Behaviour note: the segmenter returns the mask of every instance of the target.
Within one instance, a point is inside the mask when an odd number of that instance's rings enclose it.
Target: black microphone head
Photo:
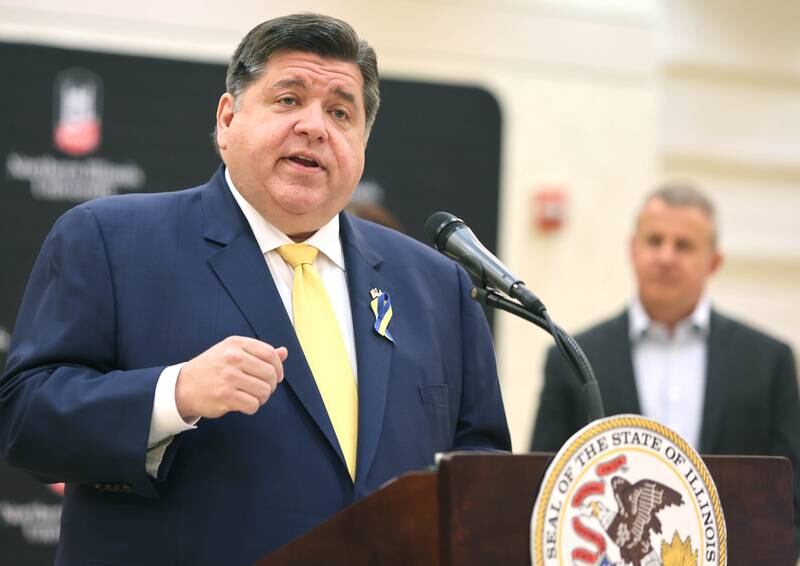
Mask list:
[[[459,218],[448,212],[441,211],[433,214],[428,218],[425,224],[425,230],[427,235],[438,250],[442,251],[450,233],[458,227],[464,225],[463,221]]]

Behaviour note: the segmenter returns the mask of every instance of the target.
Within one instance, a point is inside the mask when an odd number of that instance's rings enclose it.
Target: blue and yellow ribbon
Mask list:
[[[370,292],[372,298],[370,304],[372,310],[375,317],[374,329],[379,335],[385,337],[393,343],[396,342],[387,328],[392,318],[393,314],[391,303],[389,295],[374,287]]]

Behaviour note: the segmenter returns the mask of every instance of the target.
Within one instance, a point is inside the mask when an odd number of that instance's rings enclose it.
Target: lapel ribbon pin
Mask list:
[[[394,343],[396,342],[388,330],[388,326],[392,318],[393,314],[390,298],[388,294],[374,287],[370,292],[372,298],[370,302],[370,306],[375,316],[374,330],[380,335]]]

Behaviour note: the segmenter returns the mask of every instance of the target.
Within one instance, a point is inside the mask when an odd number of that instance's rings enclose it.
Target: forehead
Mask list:
[[[263,75],[260,80],[264,88],[272,88],[278,83],[285,84],[287,80],[296,80],[295,85],[304,88],[315,88],[331,90],[340,89],[350,92],[360,101],[362,97],[363,78],[360,68],[354,63],[320,56],[312,53],[297,51],[287,51],[272,56],[268,59]]]
[[[637,233],[652,233],[656,232],[683,238],[697,239],[712,236],[713,230],[713,221],[705,211],[697,206],[687,205],[671,205],[659,199],[651,199],[643,208],[637,223]]]

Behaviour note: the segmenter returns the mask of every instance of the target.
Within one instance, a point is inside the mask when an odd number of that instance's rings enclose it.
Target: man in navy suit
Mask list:
[[[800,409],[795,361],[790,346],[713,309],[704,287],[723,259],[718,248],[714,207],[707,197],[690,185],[666,185],[648,196],[639,214],[629,250],[639,289],[626,310],[576,336],[597,374],[607,414],[637,413],[646,415],[674,429],[702,454],[773,455],[787,456],[793,463],[795,488],[795,541],[800,550]],[[587,411],[581,388],[556,351],[549,351],[545,367],[545,380],[531,443],[532,451],[557,451],[585,422]]]
[[[433,465],[436,452],[455,450],[511,450],[487,324],[479,307],[469,297],[470,282],[462,269],[436,252],[398,233],[342,213],[363,171],[365,145],[379,105],[376,54],[344,21],[306,13],[268,21],[250,31],[233,55],[217,111],[216,140],[224,165],[206,185],[172,193],[113,197],[84,203],[60,217],[44,243],[23,299],[0,389],[0,450],[9,462],[47,481],[67,481],[57,564],[247,564],[316,525],[400,473]],[[293,271],[275,250],[293,242],[303,242],[320,250],[313,264],[328,294],[357,387],[357,453],[353,476],[292,323]],[[393,315],[387,327],[371,304],[377,294],[389,301]]]

